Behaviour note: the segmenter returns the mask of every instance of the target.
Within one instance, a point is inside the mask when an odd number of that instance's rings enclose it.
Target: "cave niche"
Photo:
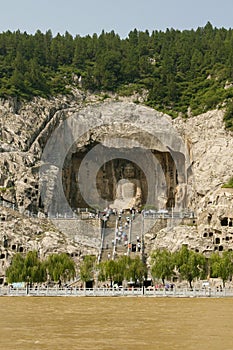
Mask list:
[[[95,180],[98,193],[102,199],[110,203],[114,201],[116,190],[116,185],[123,176],[123,168],[129,163],[133,166],[136,179],[141,182],[142,196],[141,206],[144,207],[148,199],[148,186],[146,177],[144,171],[135,163],[124,158],[116,158],[104,163],[99,169]],[[82,161],[85,161],[85,157],[92,147],[96,146],[96,142],[94,145],[89,144],[81,148],[77,148],[68,154],[64,163],[62,175],[63,189],[67,200],[72,209],[83,208],[89,207],[89,206],[84,199],[81,193],[79,183],[79,178],[78,174]],[[163,152],[155,150],[151,150],[152,155],[156,158],[158,165],[162,169],[164,176],[164,182],[162,183],[160,178],[158,178],[156,187],[154,191],[154,195],[148,204],[156,209],[161,209],[161,203],[159,205],[157,189],[160,188],[160,192],[165,192],[165,201],[162,208],[170,208],[175,206],[175,198],[177,182],[178,182],[176,167],[172,157],[169,152]],[[87,183],[89,176],[91,179],[91,170],[89,170],[87,165],[86,176]],[[101,164],[101,154],[99,154],[96,162]],[[93,201],[93,207],[95,207],[95,201]],[[134,152],[138,152],[136,148]],[[156,169],[155,171],[155,178],[156,176]]]

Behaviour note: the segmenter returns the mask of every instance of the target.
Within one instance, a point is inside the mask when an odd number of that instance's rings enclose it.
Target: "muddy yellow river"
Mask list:
[[[99,298],[79,297],[0,297],[0,350],[31,350],[36,349],[41,350],[48,349],[54,350],[58,349],[67,350],[75,349],[124,350],[152,350],[156,349],[161,350],[177,349],[182,350],[233,350],[233,299],[229,298],[216,299],[200,298],[153,298],[131,297]]]

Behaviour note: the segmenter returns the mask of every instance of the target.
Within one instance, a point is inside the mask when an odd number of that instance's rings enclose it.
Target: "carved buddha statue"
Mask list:
[[[121,209],[138,208],[141,204],[142,194],[140,182],[139,180],[135,178],[135,173],[134,168],[132,164],[127,164],[124,169],[123,178],[117,182],[116,195],[115,201],[114,201],[111,206],[112,208]]]

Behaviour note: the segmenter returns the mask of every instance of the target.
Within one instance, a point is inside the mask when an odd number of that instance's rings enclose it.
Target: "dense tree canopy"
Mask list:
[[[15,254],[13,258],[10,267],[6,271],[6,276],[9,283],[16,282],[43,282],[47,280],[47,275],[45,265],[39,259],[36,251],[29,251],[25,257],[19,253]]]
[[[165,32],[155,30],[151,33],[134,30],[129,33],[127,38],[122,39],[114,32],[89,35],[82,37],[78,35],[74,37],[67,32],[63,35],[58,33],[54,38],[50,30],[45,33],[38,31],[33,35],[17,31],[0,33],[0,96],[18,96],[22,98],[30,98],[34,96],[48,96],[60,93],[68,93],[70,85],[80,86],[80,76],[82,88],[97,92],[102,91],[115,91],[122,94],[129,94],[133,90],[147,89],[149,93],[147,103],[154,108],[176,115],[181,112],[185,115],[190,107],[193,114],[200,113],[217,106],[225,101],[231,101],[233,94],[233,29],[215,28],[208,22],[205,27],[200,27],[195,30],[186,30],[182,31],[169,29]],[[232,128],[232,113],[230,109],[226,119],[228,128]]]
[[[228,279],[232,279],[233,271],[233,255],[232,251],[227,251],[223,252],[221,257],[218,253],[213,253],[210,258],[210,265],[211,273],[212,277],[219,277],[221,278],[223,282],[223,286],[225,287],[225,283]]]
[[[49,274],[49,278],[53,281],[58,282],[59,280],[62,281],[68,281],[75,277],[75,265],[73,260],[66,253],[62,253],[58,254],[54,253],[54,254],[49,255],[46,261],[44,262],[46,267],[47,273]]]
[[[189,249],[187,246],[182,246],[179,250],[173,253],[165,249],[158,249],[151,252],[150,259],[150,270],[153,280],[161,279],[163,284],[175,277],[181,280],[187,280],[192,289],[192,282],[196,279],[206,279],[207,277],[222,278],[224,288],[226,280],[232,280],[233,270],[233,251],[227,251],[220,253],[214,252],[208,259],[202,254]],[[65,253],[56,254],[52,254],[43,260],[39,259],[37,251],[30,251],[25,255],[17,252],[13,257],[10,265],[6,271],[6,275],[8,283],[19,282],[46,282],[50,281],[59,282],[65,282],[71,280],[75,277],[75,265],[74,260]],[[120,283],[124,281],[129,281],[138,284],[142,284],[147,278],[148,272],[148,268],[139,256],[132,257],[126,256],[121,256],[116,260],[109,260],[98,263],[96,257],[92,255],[86,255],[79,266],[80,274],[80,279],[84,282],[92,281],[98,276],[98,281],[107,282],[111,285],[115,282]]]
[[[99,281],[105,281],[109,280],[111,287],[114,280],[116,282],[130,281],[141,284],[147,275],[147,269],[145,264],[141,260],[139,256],[137,256],[133,259],[128,256],[122,256],[117,260],[109,260],[101,262],[98,266],[99,273],[98,277]]]
[[[43,260],[39,259],[37,251],[29,251],[24,257],[21,253],[17,253],[13,256],[11,264],[7,269],[6,272],[7,281],[10,283],[15,282],[45,282],[49,280],[51,281],[58,282],[59,280],[64,282],[71,279],[75,276],[75,265],[73,260],[65,253],[55,254],[49,255],[47,259]]]
[[[188,249],[187,246],[182,246],[182,247],[179,251],[174,254],[174,257],[175,263],[177,267],[181,277],[189,282],[190,288],[192,288],[192,281],[196,278],[202,278],[200,279],[206,278],[207,274],[207,263],[206,259],[204,255],[193,251]]]
[[[186,246],[182,246],[178,252],[172,253],[166,249],[160,250],[161,249],[156,250],[151,253],[151,274],[154,279],[158,278],[162,279],[163,284],[165,283],[165,279],[169,280],[178,273],[179,278],[189,281],[190,288],[192,288],[192,281],[196,278],[206,278],[207,274],[207,262],[205,256],[201,254],[188,249]]]
[[[80,277],[82,281],[86,283],[86,282],[91,281],[94,279],[94,275],[96,263],[96,257],[92,255],[88,255],[86,256],[85,256],[83,261],[81,265],[80,266]]]
[[[163,249],[165,250],[161,250],[159,249],[157,250],[152,252],[151,257],[151,274],[154,279],[159,278],[163,279],[162,280],[163,284],[165,283],[165,279],[170,279],[174,274],[175,262],[175,258],[174,260],[173,255],[170,251]]]

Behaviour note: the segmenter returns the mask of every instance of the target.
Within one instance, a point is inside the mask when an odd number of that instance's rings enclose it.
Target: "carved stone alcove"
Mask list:
[[[45,211],[57,213],[68,212],[66,210],[89,207],[97,207],[102,209],[116,200],[117,183],[123,179],[123,170],[127,163],[132,163],[134,171],[134,182],[141,184],[141,195],[140,206],[162,209],[174,207],[178,209],[186,208],[190,199],[187,195],[187,189],[191,182],[192,176],[192,171],[189,159],[189,153],[181,137],[173,127],[169,117],[149,108],[128,103],[100,103],[94,106],[87,106],[66,120],[56,132],[46,149],[44,162],[45,166],[42,183]],[[133,185],[131,180],[131,190]]]
[[[133,162],[131,162],[127,159],[118,158],[105,162],[99,169],[96,178],[90,181],[94,180],[99,196],[108,203],[112,203],[116,198],[117,183],[124,178],[124,168],[130,163],[134,169],[134,178],[140,182],[141,190],[141,206],[143,206],[147,203],[148,195],[148,186],[146,177],[144,172],[138,165]],[[89,206],[84,199],[80,191],[78,174],[81,163],[85,157],[89,150],[89,146],[85,151],[78,149],[67,158],[63,168],[63,187],[65,195],[72,209],[87,207]],[[170,208],[175,205],[175,198],[177,182],[177,173],[174,161],[169,153],[152,150],[152,154],[156,159],[164,174],[164,180],[160,182],[160,178],[156,179],[157,185],[165,195],[165,202],[163,206],[159,205],[156,195],[158,188],[154,190],[154,200],[150,201],[150,206],[158,209],[162,207],[165,208]],[[91,178],[90,170],[87,169],[87,184],[91,186],[94,184],[88,183],[88,175]],[[159,176],[159,171],[153,174],[154,177]]]

